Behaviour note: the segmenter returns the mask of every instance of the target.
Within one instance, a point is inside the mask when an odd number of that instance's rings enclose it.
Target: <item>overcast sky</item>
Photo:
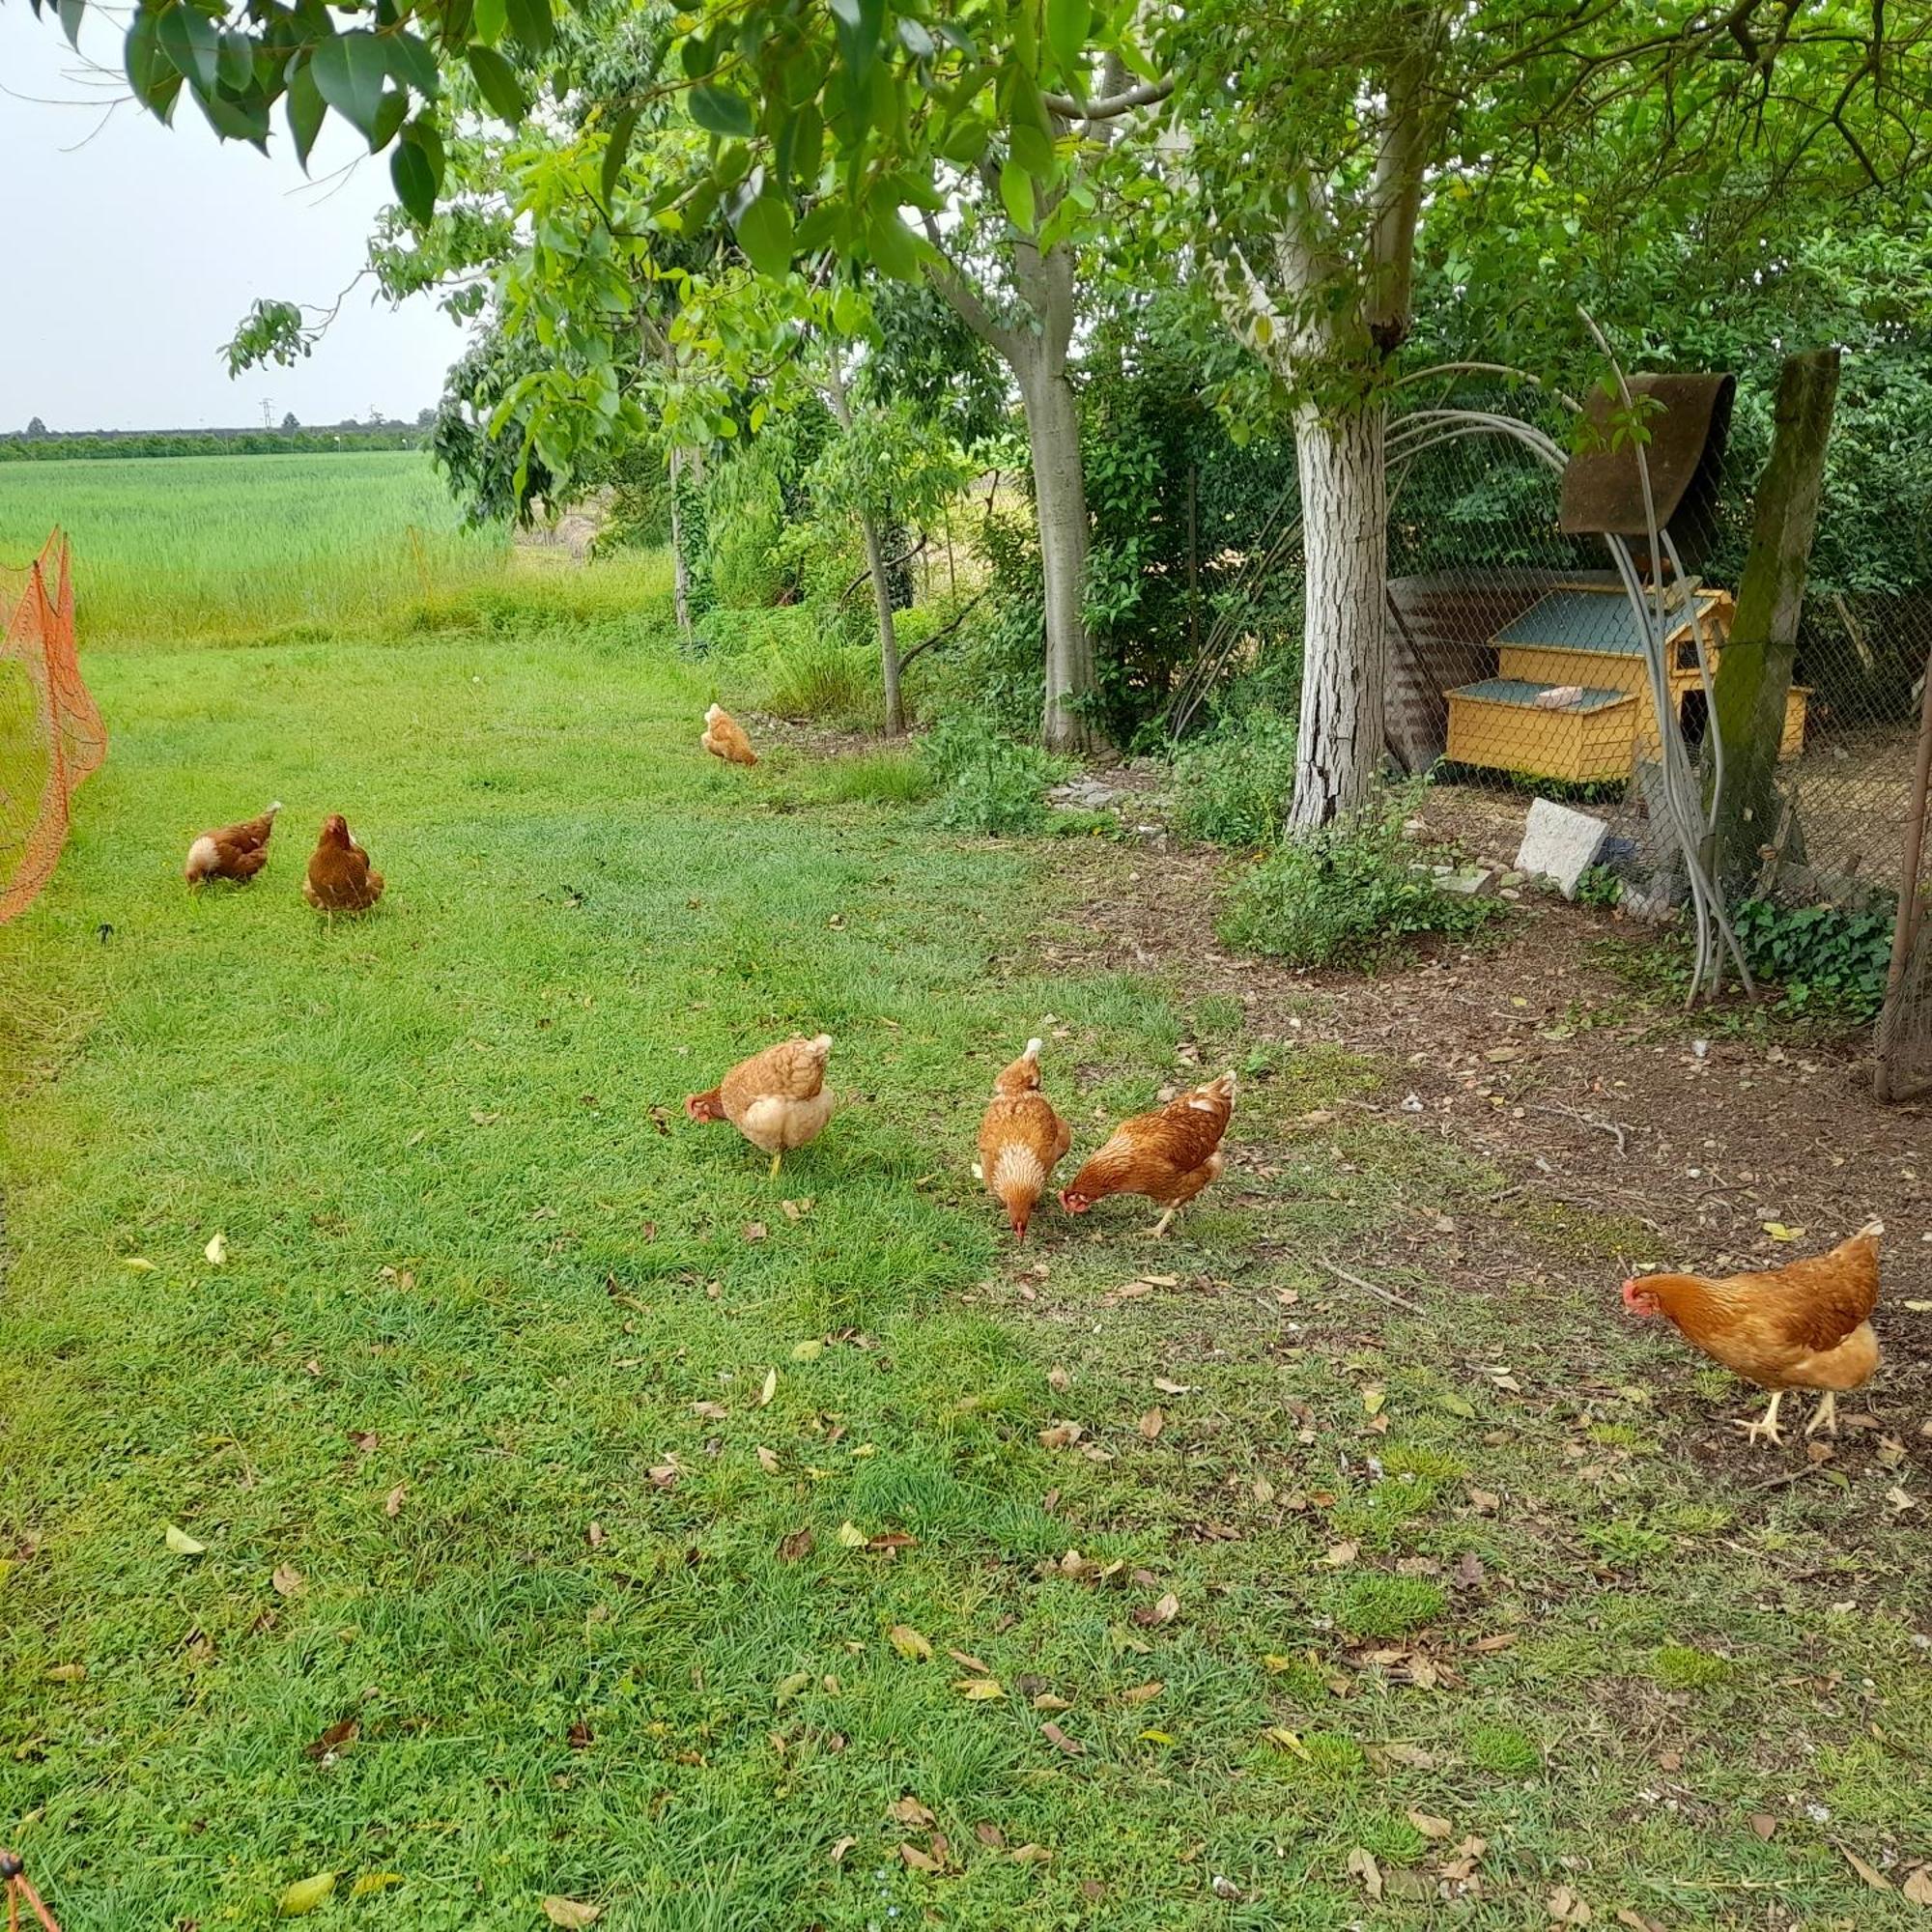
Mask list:
[[[408,418],[438,400],[444,369],[462,350],[462,331],[426,299],[393,310],[356,290],[313,356],[295,369],[270,368],[231,381],[218,353],[255,298],[267,296],[327,305],[361,265],[373,213],[391,198],[386,158],[363,158],[345,180],[330,173],[353,159],[360,143],[332,116],[313,156],[314,186],[295,162],[278,107],[268,159],[244,144],[219,143],[185,93],[172,128],[134,106],[118,81],[118,34],[90,5],[81,48],[115,73],[88,72],[51,15],[37,20],[24,0],[0,0],[0,430],[19,430],[36,414],[53,430],[259,424],[266,399],[277,423],[291,410],[302,422],[330,423],[371,411]],[[124,98],[101,128],[103,101]]]

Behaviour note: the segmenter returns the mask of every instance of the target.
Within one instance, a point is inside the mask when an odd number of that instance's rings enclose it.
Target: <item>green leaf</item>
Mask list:
[[[882,271],[898,280],[916,282],[920,277],[920,258],[913,237],[894,210],[874,206],[870,213],[867,232],[874,263]]]
[[[554,23],[549,0],[506,0],[509,30],[517,42],[534,55],[549,51],[554,40]]]
[[[247,91],[253,80],[254,57],[253,43],[245,33],[230,30],[219,33],[217,44],[217,70],[220,86],[238,96]]]
[[[738,242],[754,269],[768,277],[780,279],[788,271],[792,260],[793,212],[781,194],[766,191],[751,203],[738,217],[735,226]]]
[[[1091,21],[1090,0],[1046,0],[1045,30],[1047,44],[1062,76],[1070,91],[1084,96],[1087,78],[1083,57]]]
[[[440,136],[434,125],[418,119],[405,128],[391,159],[392,178],[399,197],[408,213],[417,221],[425,224],[433,218],[444,170],[444,156]]]
[[[467,51],[467,58],[473,77],[488,105],[500,119],[513,126],[520,126],[527,111],[527,104],[517,77],[508,61],[492,47],[472,44]]]
[[[292,137],[298,161],[306,173],[309,155],[327,113],[327,108],[308,63],[304,63],[296,70],[288,85],[285,105]]]
[[[694,34],[685,38],[679,48],[681,66],[686,77],[695,81],[702,79],[716,69],[717,54],[708,39],[703,34]]]
[[[409,97],[399,90],[391,89],[383,94],[371,140],[371,152],[378,152],[387,146],[402,125],[409,111]]]
[[[601,170],[601,187],[606,210],[611,206],[616,186],[638,120],[636,109],[623,109],[612,118]]]
[[[688,97],[688,107],[693,121],[708,132],[726,138],[749,139],[755,130],[751,106],[744,97],[724,88],[713,85],[701,85],[692,89]]]
[[[1032,178],[1016,160],[1009,158],[1002,166],[999,181],[1001,197],[1012,222],[1022,233],[1031,234],[1036,226],[1036,201]]]
[[[145,11],[136,14],[125,43],[124,62],[133,93],[163,124],[168,121],[182,83],[182,74],[159,47],[157,16]]]
[[[85,15],[87,0],[59,0],[59,13],[62,26],[71,45],[77,48],[78,35],[82,19]]]
[[[426,43],[409,32],[399,32],[388,37],[389,72],[396,83],[426,98],[432,98],[439,92],[440,78],[435,56]]]
[[[506,0],[474,0],[474,7],[472,31],[475,39],[487,45],[494,46],[503,36],[507,29],[508,21]]]
[[[218,91],[196,97],[210,124],[221,138],[245,140],[266,152],[269,129],[269,106],[265,97],[238,100]]]
[[[180,3],[159,16],[158,35],[160,48],[181,74],[204,93],[213,90],[217,82],[219,58],[219,34],[214,22],[207,15]]]
[[[1042,129],[1025,121],[1015,120],[1009,130],[1012,158],[1037,180],[1050,179],[1054,171],[1054,155],[1051,139]]]
[[[373,148],[380,145],[375,138],[382,113],[384,83],[387,76],[387,55],[381,40],[371,31],[355,30],[336,35],[316,44],[309,66],[324,100],[362,132]]]

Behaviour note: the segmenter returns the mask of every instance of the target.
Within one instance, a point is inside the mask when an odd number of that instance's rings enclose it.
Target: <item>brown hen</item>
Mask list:
[[[191,842],[183,872],[188,884],[197,885],[212,877],[242,881],[250,879],[266,866],[274,820],[282,807],[279,800],[255,818],[203,833]]]
[[[1097,1200],[1120,1193],[1147,1195],[1165,1210],[1151,1233],[1163,1236],[1181,1207],[1196,1197],[1220,1175],[1226,1160],[1219,1148],[1228,1124],[1237,1083],[1232,1068],[1217,1079],[1179,1096],[1157,1109],[1122,1122],[1107,1142],[1087,1161],[1058,1198],[1069,1213],[1083,1213]]]
[[[979,1133],[979,1174],[990,1193],[1003,1204],[1016,1237],[1024,1241],[1032,1216],[1056,1166],[1070,1147],[1070,1129],[1039,1090],[1041,1039],[1029,1039],[1023,1053],[999,1074]]]
[[[381,897],[385,884],[382,873],[372,868],[367,852],[353,840],[342,814],[331,814],[325,820],[317,845],[308,862],[302,895],[309,904],[320,911],[359,913],[372,908]]]
[[[771,1174],[778,1175],[783,1151],[810,1144],[823,1128],[835,1108],[837,1096],[823,1085],[832,1037],[823,1034],[811,1039],[794,1038],[768,1048],[735,1065],[711,1092],[687,1096],[686,1113],[696,1122],[729,1121],[749,1142],[771,1154]]]
[[[1773,1394],[1763,1418],[1734,1423],[1751,1438],[1781,1445],[1778,1413],[1783,1394],[1793,1388],[1820,1391],[1821,1401],[1804,1434],[1823,1429],[1835,1435],[1836,1394],[1862,1387],[1879,1366],[1879,1347],[1869,1320],[1879,1293],[1879,1241],[1884,1225],[1876,1221],[1830,1252],[1773,1270],[1715,1279],[1688,1274],[1654,1275],[1625,1281],[1622,1292],[1626,1307],[1640,1319],[1662,1314],[1698,1350]]]
[[[757,765],[758,759],[746,733],[733,718],[715,702],[705,713],[705,729],[699,740],[704,750],[727,762],[749,767]]]

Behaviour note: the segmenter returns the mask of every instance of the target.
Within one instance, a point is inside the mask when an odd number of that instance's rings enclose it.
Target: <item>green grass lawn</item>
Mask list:
[[[1496,1180],[1447,1148],[1340,1106],[1384,1068],[1247,1033],[1239,1005],[1145,976],[1039,969],[1042,940],[1072,952],[1050,842],[993,845],[937,834],[890,760],[854,773],[778,751],[753,774],[724,770],[696,750],[711,679],[612,629],[97,657],[89,669],[114,736],[54,886],[0,941],[10,1274],[1,1307],[1,1819],[70,1932],[266,1925],[291,1884],[336,1873],[318,1924],[542,1928],[546,1897],[601,1907],[602,1928],[1293,1928],[1595,1925],[1884,1928],[1922,1915],[1857,1877],[1848,1851],[1900,1883],[1932,1850],[1923,1533],[1894,1520],[1882,1475],[1760,1491],[1689,1442],[1741,1388],[1713,1375],[1615,1315],[1609,1230],[1595,1303],[1528,1267],[1519,1283],[1382,1272],[1420,1316],[1342,1290],[1324,1271],[1410,1212],[1474,1214]],[[979,1110],[996,1068],[1034,1032],[1084,1152],[1109,1115],[1229,1059],[1249,1066],[1229,1176],[1156,1247],[1142,1203],[1111,1204],[1014,1253],[968,1172]],[[679,1103],[745,1051],[824,1027],[848,1108],[777,1178],[724,1127],[694,1127]],[[326,925],[298,897],[306,842],[339,808],[390,883],[375,917]],[[190,834],[280,797],[288,806],[270,868],[251,888],[187,894],[177,869]]]

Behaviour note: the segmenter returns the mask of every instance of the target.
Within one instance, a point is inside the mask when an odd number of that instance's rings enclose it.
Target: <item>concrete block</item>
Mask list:
[[[1555,880],[1567,898],[1574,898],[1580,875],[1595,863],[1608,831],[1603,821],[1589,814],[1540,797],[1532,802],[1515,868],[1523,872]]]

